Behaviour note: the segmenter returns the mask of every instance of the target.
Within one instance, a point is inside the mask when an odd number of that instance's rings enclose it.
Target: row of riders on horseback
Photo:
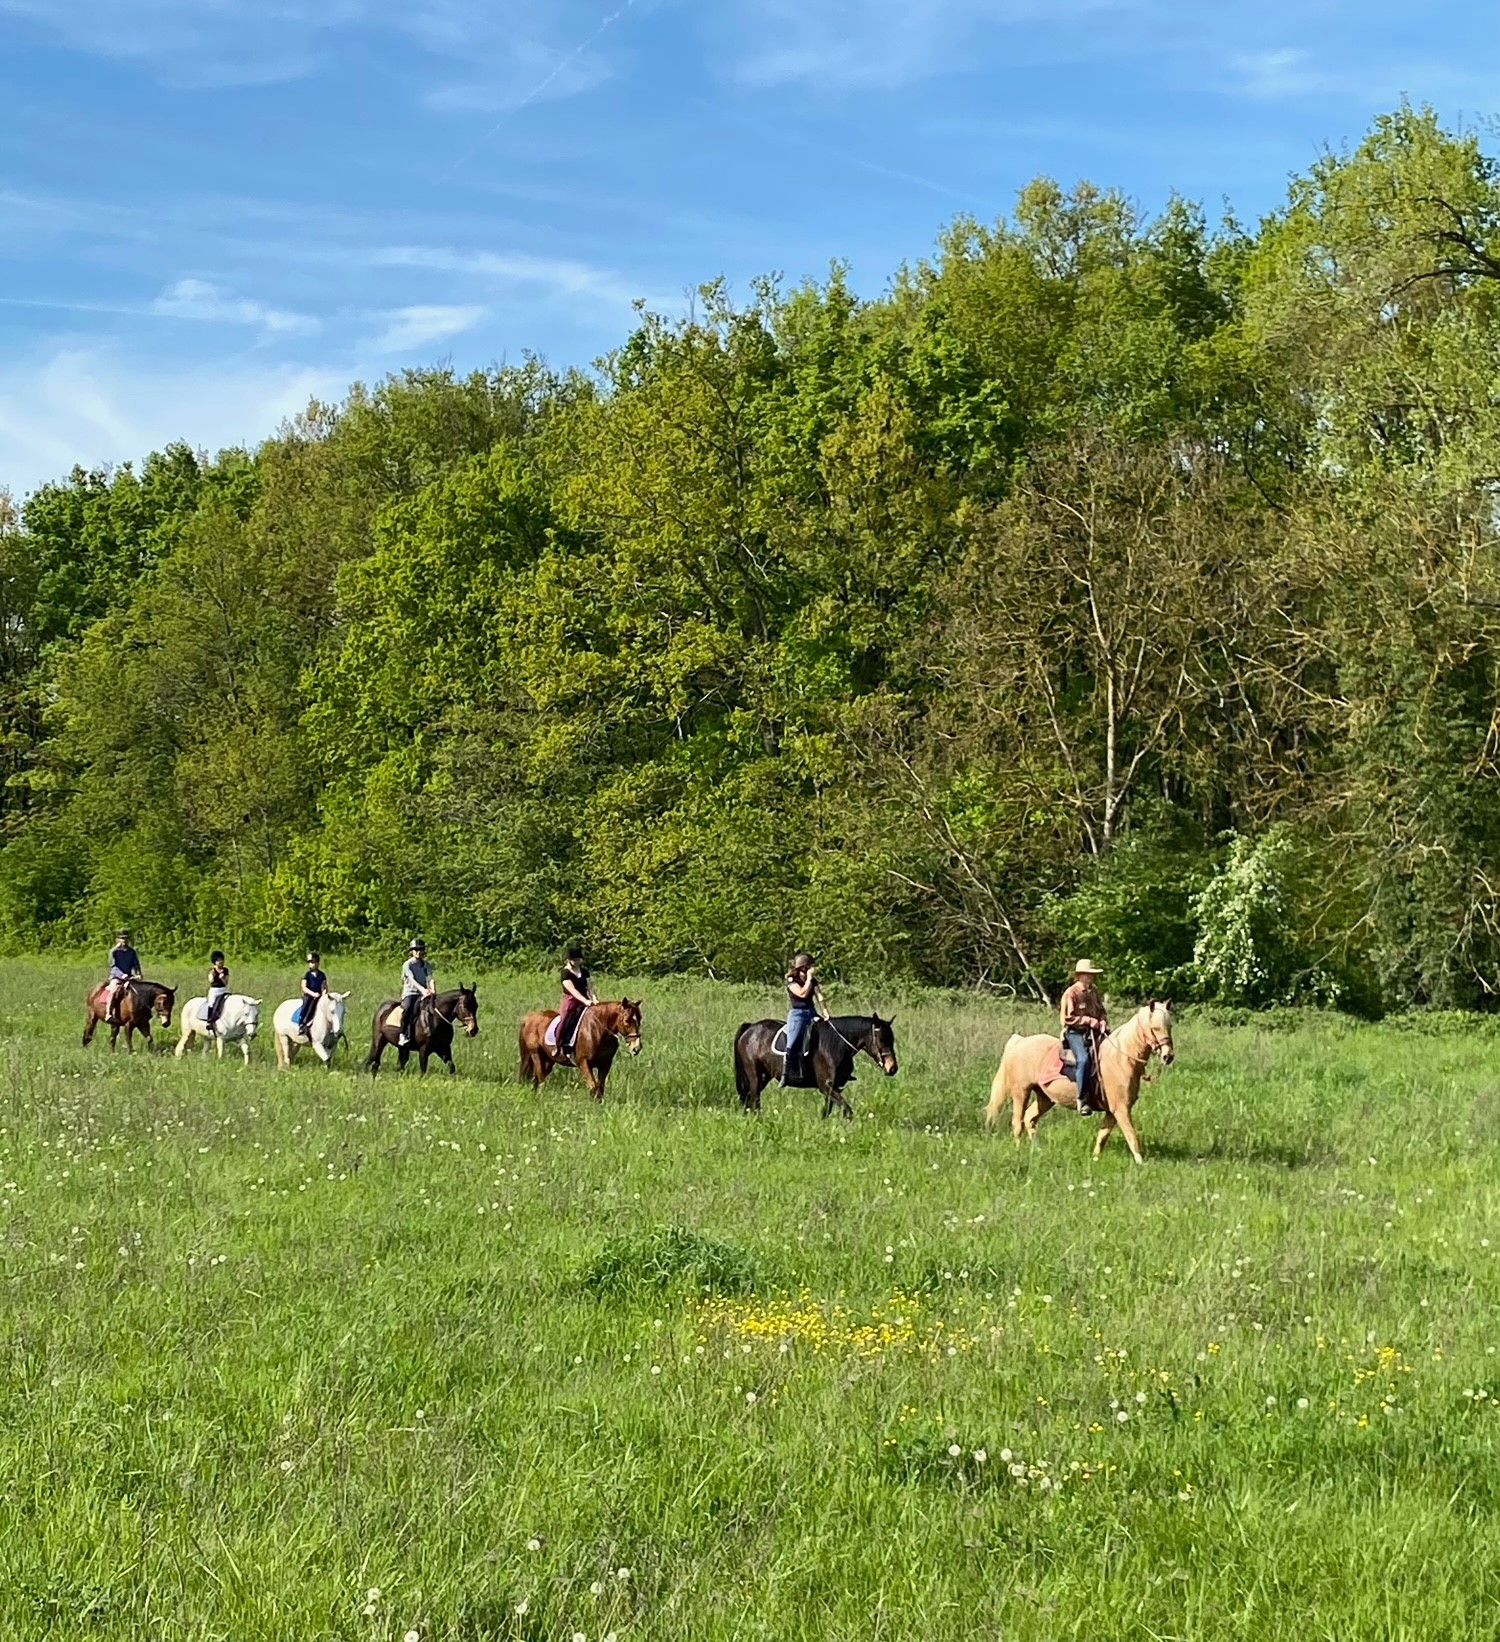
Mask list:
[[[1130,1115],[1150,1057],[1173,1060],[1170,1004],[1153,1000],[1113,1034],[1097,983],[1101,969],[1081,959],[1059,1005],[1060,1037],[1015,1035],[1008,1041],[985,1114],[991,1124],[1012,1101],[1014,1134],[1034,1136],[1037,1122],[1052,1105],[1074,1106],[1082,1115],[1104,1114],[1095,1155],[1118,1125],[1138,1162],[1142,1155]],[[787,1016],[742,1024],[735,1037],[736,1086],[742,1107],[757,1112],[768,1083],[819,1089],[825,1117],[836,1107],[853,1117],[843,1089],[853,1079],[857,1055],[864,1053],[889,1077],[898,1070],[892,1021],[876,1014],[835,1016],[827,1008],[813,955],[799,950],[786,971]],[[566,948],[558,1010],[529,1013],[519,1027],[520,1075],[538,1088],[556,1065],[576,1065],[591,1095],[600,1100],[620,1041],[635,1055],[641,1048],[640,1000],[599,1001],[579,944]],[[439,993],[423,940],[413,939],[403,964],[400,997],[383,1002],[375,1012],[367,1070],[376,1073],[386,1047],[395,1047],[401,1067],[414,1052],[423,1071],[434,1054],[453,1072],[452,1044],[456,1026],[471,1038],[478,1034],[478,1005],[474,985]],[[128,930],[120,930],[109,958],[109,979],[90,993],[85,1045],[101,1020],[110,1026],[112,1047],[121,1028],[149,1036],[152,1014],[169,1026],[175,989],[145,980]],[[299,995],[274,1013],[278,1064],[290,1065],[300,1047],[309,1047],[326,1065],[341,1040],[347,994],[332,991],[316,950],[309,951]],[[260,1000],[232,994],[225,954],[212,951],[205,995],[184,1006],[179,1057],[197,1036],[214,1043],[221,1057],[226,1042],[238,1042],[245,1059],[257,1028]]]

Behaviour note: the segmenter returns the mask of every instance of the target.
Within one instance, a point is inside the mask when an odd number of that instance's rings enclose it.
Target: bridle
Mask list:
[[[1170,1033],[1162,1033],[1156,1028],[1154,1020],[1155,1010],[1149,1008],[1137,1012],[1129,1024],[1133,1025],[1143,1011],[1147,1015],[1144,1051],[1138,1058],[1127,1053],[1113,1033],[1105,1037],[1102,1042],[1116,1051],[1135,1069],[1142,1070],[1148,1065],[1154,1052],[1165,1057],[1165,1051],[1172,1047]]]
[[[466,1030],[472,1024],[477,1028],[477,1018],[472,1009],[467,1016],[460,1014],[459,1006],[464,1002],[462,989],[460,989],[458,1002],[455,1006],[453,1016],[445,1016],[438,1007],[434,997],[431,1005],[432,1013],[440,1020],[451,1027],[457,1022],[463,1024]]]

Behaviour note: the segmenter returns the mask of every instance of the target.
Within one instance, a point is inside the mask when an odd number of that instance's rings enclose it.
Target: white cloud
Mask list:
[[[152,303],[152,312],[158,316],[194,321],[255,327],[270,335],[311,334],[319,329],[319,322],[312,317],[276,308],[254,299],[237,297],[212,283],[192,278],[182,278],[168,286]]]
[[[241,360],[210,359],[197,364],[160,366],[156,361],[136,359],[111,348],[62,345],[34,359],[0,368],[0,483],[20,494],[67,473],[75,463],[91,466],[134,460],[184,435],[210,452],[235,444],[258,442],[314,399],[339,400],[348,386],[345,375],[298,364],[257,366]]]
[[[486,283],[537,285],[561,296],[585,296],[628,308],[637,293],[612,274],[573,259],[542,257],[516,252],[469,251],[451,248],[416,246],[391,246],[376,251],[372,259],[377,266],[421,269],[468,276]]]
[[[1238,90],[1251,97],[1271,99],[1304,94],[1324,89],[1326,79],[1312,69],[1310,55],[1306,50],[1286,48],[1234,55],[1229,66],[1238,78]]]
[[[1146,0],[742,0],[734,16],[734,77],[754,86],[804,81],[840,88],[891,88],[914,83],[937,73],[993,64],[993,58],[976,50],[984,34],[1042,24],[1055,36],[1066,36],[1103,14],[1136,11]]]
[[[599,20],[592,0],[408,0],[120,0],[0,0],[0,18],[20,18],[82,50],[105,57],[145,62],[166,83],[199,87],[275,82],[305,76],[335,54],[337,37],[355,31],[393,36],[431,58],[464,64],[465,82],[430,95],[435,106],[501,108],[532,99],[527,89],[559,64],[567,64],[546,87],[549,97],[588,91],[610,72],[600,57],[583,54],[577,40]]]
[[[385,330],[367,345],[376,354],[395,354],[408,353],[459,334],[471,328],[485,316],[486,308],[474,305],[410,305],[390,311],[383,316],[388,322]]]

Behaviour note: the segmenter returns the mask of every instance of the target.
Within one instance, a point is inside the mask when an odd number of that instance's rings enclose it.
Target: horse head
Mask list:
[[[627,998],[623,998],[616,1007],[617,1022],[615,1029],[625,1040],[632,1056],[638,1055],[641,1049],[641,1005],[643,1000],[632,1001]]]
[[[166,986],[161,983],[152,983],[153,990],[152,1005],[164,1027],[170,1027],[175,998],[176,988]]]
[[[342,1035],[347,1001],[351,995],[350,991],[340,992],[330,991],[325,992],[320,1000],[319,1009],[326,1012],[330,1038],[336,1038]]]
[[[887,1077],[895,1075],[898,1069],[893,1030],[893,1019],[884,1020],[872,1011],[870,1028],[863,1047],[877,1063]]]
[[[465,1034],[471,1038],[477,1036],[479,1030],[476,982],[465,987],[461,982],[458,992],[458,998],[455,1008],[455,1019],[463,1026]]]
[[[1170,1066],[1174,1060],[1175,1052],[1172,1034],[1171,1000],[1159,1001],[1152,999],[1145,1008],[1145,1034],[1149,1049],[1158,1053],[1164,1065]]]

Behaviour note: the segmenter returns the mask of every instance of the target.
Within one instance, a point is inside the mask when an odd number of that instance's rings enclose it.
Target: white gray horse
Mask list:
[[[351,993],[326,991],[320,996],[309,1031],[305,1031],[296,1023],[303,1001],[300,997],[285,1002],[276,1009],[273,1020],[274,1036],[278,1065],[285,1068],[291,1065],[299,1048],[308,1044],[325,1066],[330,1064],[333,1051],[344,1034],[345,1007]]]
[[[257,1034],[261,1000],[241,994],[228,994],[212,1031],[207,1025],[207,999],[202,997],[193,998],[183,1006],[180,1016],[181,1037],[175,1051],[176,1057],[181,1059],[197,1036],[204,1039],[204,1054],[208,1052],[210,1040],[215,1045],[218,1057],[222,1059],[226,1044],[238,1043],[245,1062],[249,1064],[249,1046]]]

